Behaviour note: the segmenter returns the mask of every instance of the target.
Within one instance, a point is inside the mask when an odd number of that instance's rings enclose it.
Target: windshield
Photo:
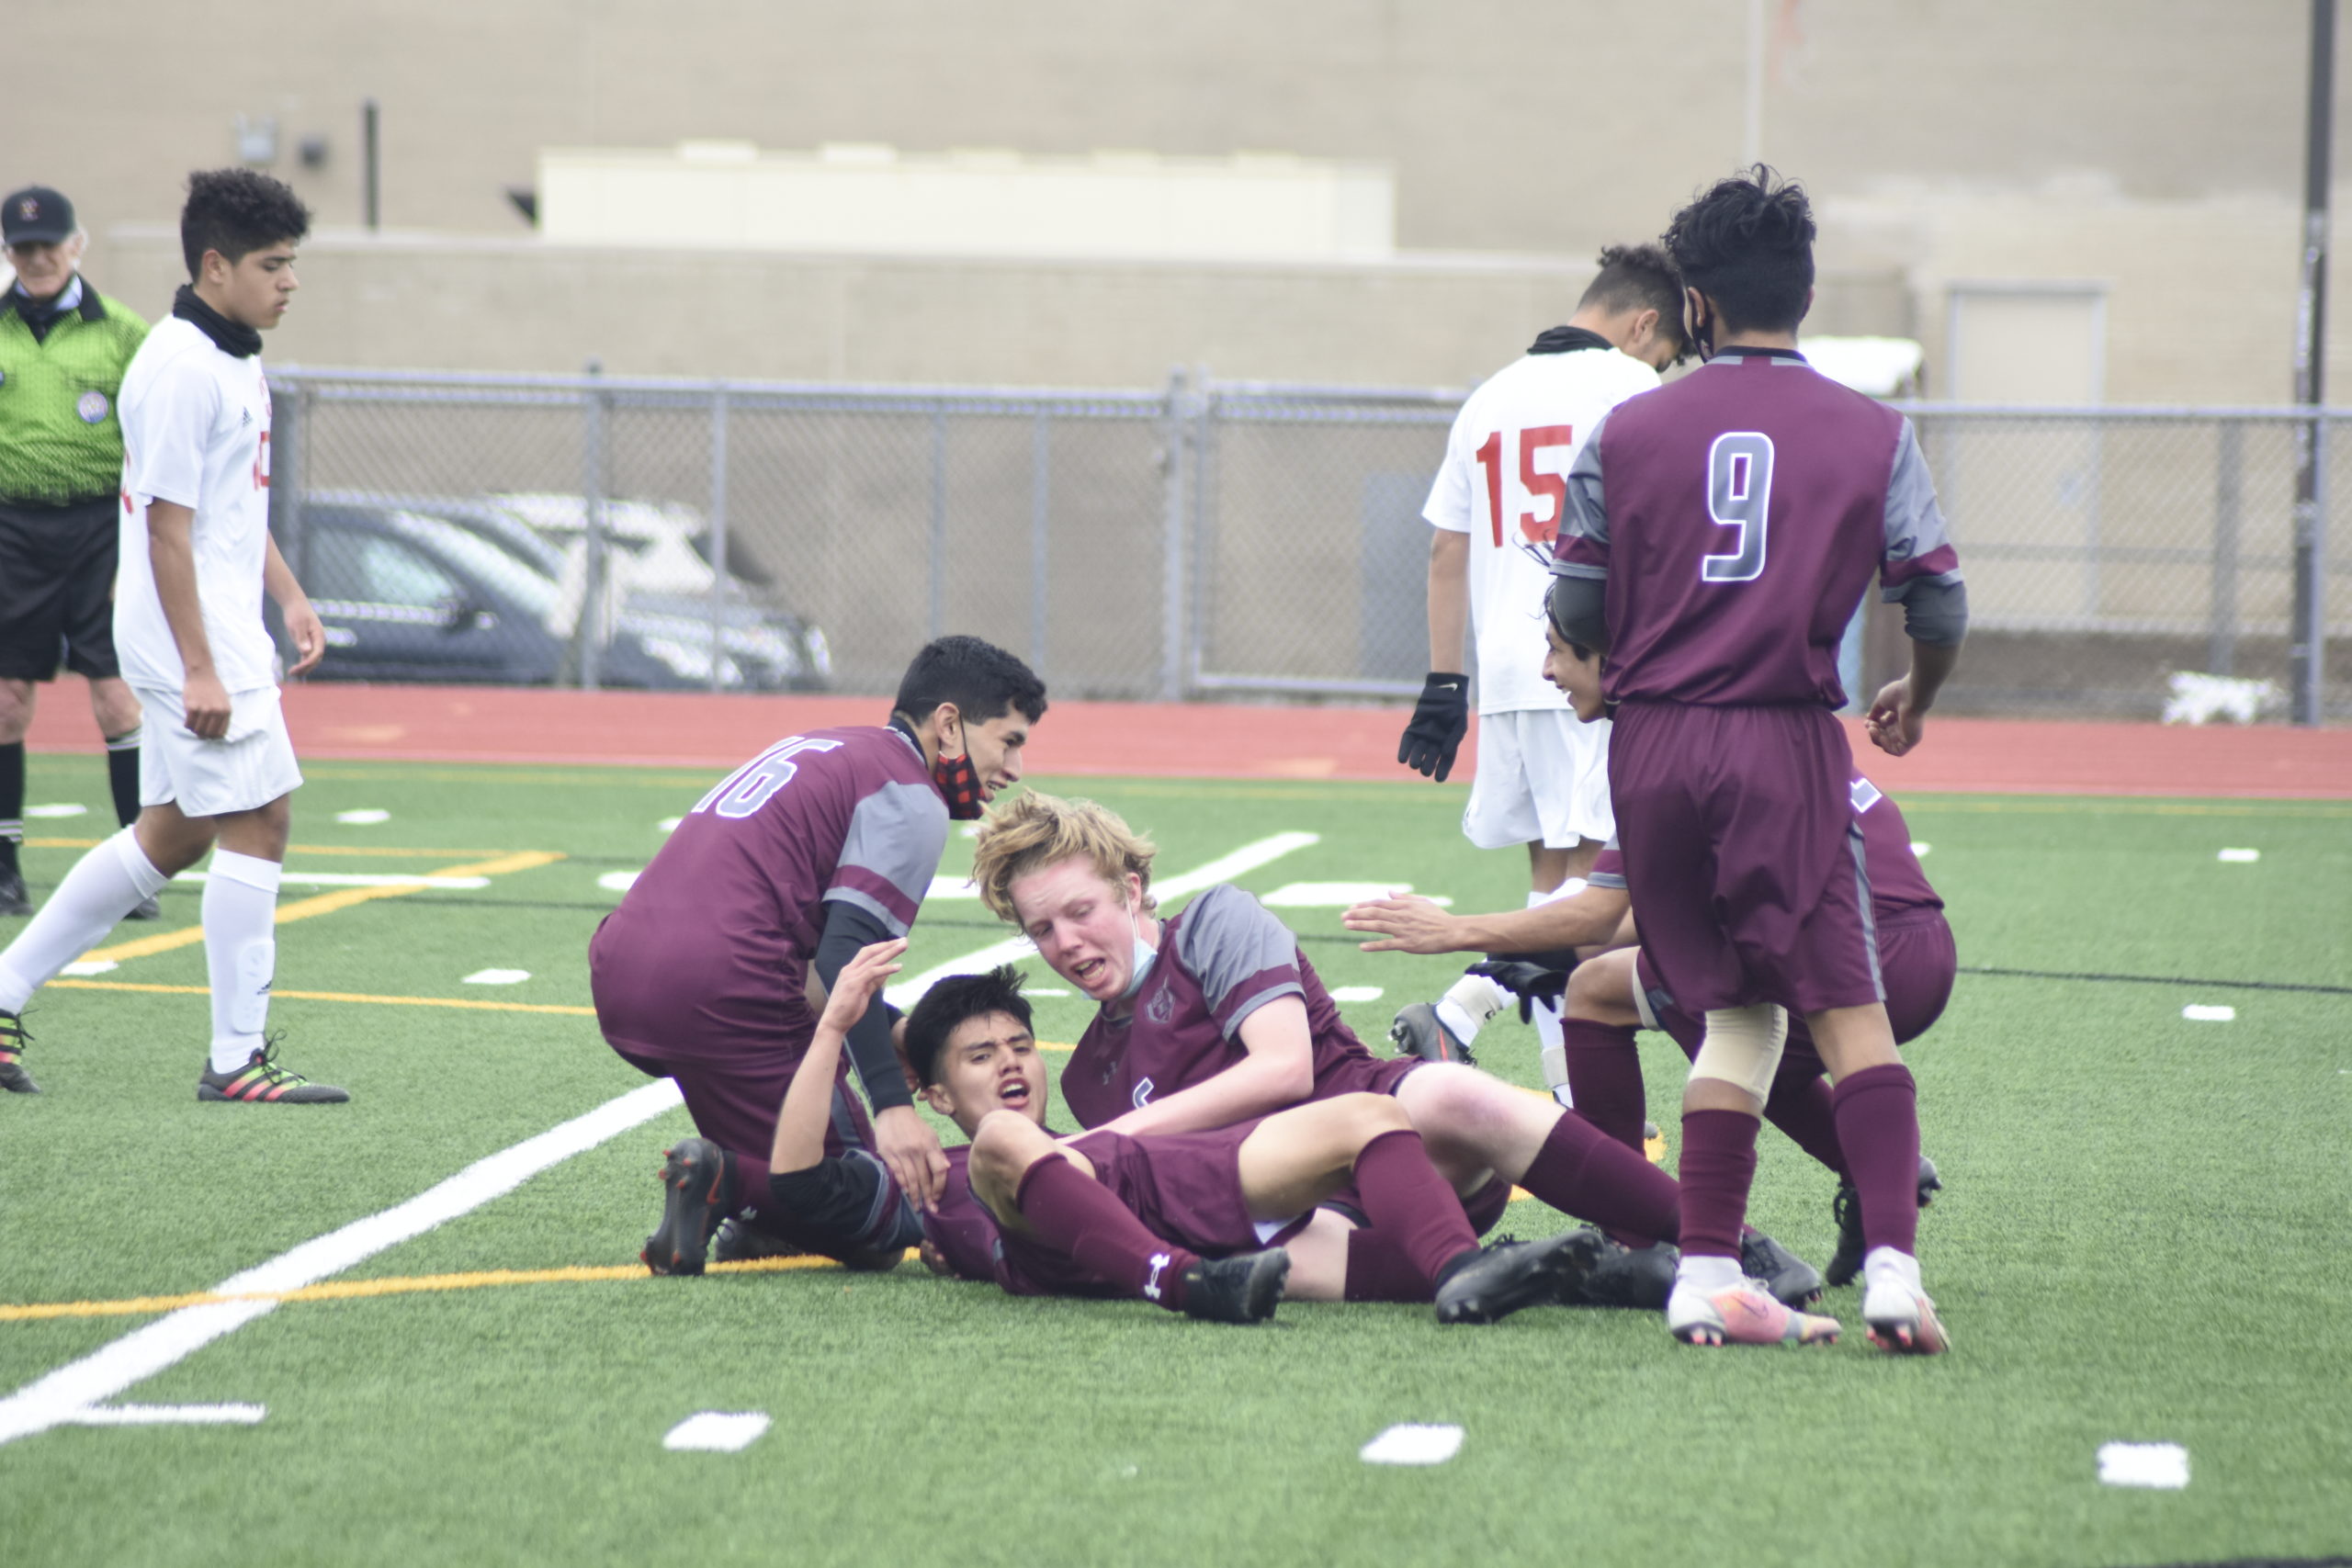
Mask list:
[[[544,620],[554,612],[559,597],[558,584],[503,549],[459,525],[440,518],[403,512],[393,514],[402,532],[433,548],[479,580],[512,596],[534,616]]]

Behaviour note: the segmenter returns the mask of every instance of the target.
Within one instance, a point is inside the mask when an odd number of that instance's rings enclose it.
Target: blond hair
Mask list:
[[[1030,790],[992,813],[981,829],[975,847],[972,877],[986,906],[1007,923],[1020,923],[1011,895],[1014,880],[1074,857],[1085,856],[1106,882],[1120,887],[1130,874],[1139,876],[1144,887],[1140,907],[1148,912],[1157,908],[1148,887],[1156,847],[1109,809],[1091,800],[1061,798]]]

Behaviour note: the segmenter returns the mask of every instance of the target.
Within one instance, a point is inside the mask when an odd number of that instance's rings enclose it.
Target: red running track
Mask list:
[[[755,696],[314,683],[288,688],[285,703],[299,754],[308,759],[672,766],[729,768],[796,729],[883,721],[888,701],[876,697]],[[1852,726],[1857,758],[1889,792],[2042,793],[2266,798],[2352,798],[2352,730],[1931,718],[1922,748],[1901,761],[1875,752]],[[1402,781],[1412,777],[1394,761],[1407,711],[1403,707],[1055,703],[1034,739],[1026,761],[1032,773],[1136,776]],[[95,750],[98,735],[78,679],[46,687],[28,742],[37,751]],[[1476,738],[1464,744],[1453,784],[1467,780]]]

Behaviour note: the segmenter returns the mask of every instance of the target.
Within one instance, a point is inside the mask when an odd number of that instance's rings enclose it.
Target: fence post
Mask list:
[[[1188,689],[1204,667],[1209,601],[1213,593],[1216,559],[1208,500],[1215,456],[1212,450],[1215,394],[1205,366],[1193,369],[1193,392],[1188,412],[1193,434],[1189,444],[1192,461],[1190,493],[1190,559],[1193,569],[1190,583],[1185,678]]]
[[[2233,675],[2238,594],[2237,581],[2243,461],[2244,427],[2239,422],[2223,420],[2218,427],[2217,476],[2207,671],[2222,676]]]
[[[583,389],[583,504],[584,563],[582,602],[574,629],[574,660],[580,687],[588,690],[598,689],[601,652],[605,635],[604,606],[607,564],[605,497],[607,450],[606,396],[601,384],[602,360],[591,358],[584,367],[588,379]]]
[[[300,582],[307,572],[307,538],[302,517],[305,467],[305,443],[308,432],[311,393],[305,383],[296,381],[273,390],[267,471],[270,525],[287,566]],[[279,389],[290,394],[282,400],[274,394]]]
[[[931,423],[930,543],[928,570],[927,640],[935,640],[944,634],[944,592],[947,531],[946,467],[947,461],[947,410],[944,400],[933,407]]]
[[[711,400],[709,445],[711,464],[708,493],[709,550],[713,570],[709,609],[709,689],[715,693],[723,690],[724,637],[727,589],[732,578],[729,567],[727,496],[729,394],[725,382],[715,385]]]
[[[1032,507],[1030,534],[1031,607],[1029,665],[1043,679],[1046,664],[1048,616],[1051,416],[1049,410],[1041,406],[1035,416],[1033,434]]]
[[[1182,367],[1170,369],[1162,418],[1162,567],[1163,574],[1161,659],[1159,693],[1163,701],[1181,701],[1186,685],[1183,657],[1187,604],[1185,586],[1185,493],[1190,435],[1187,381]]]

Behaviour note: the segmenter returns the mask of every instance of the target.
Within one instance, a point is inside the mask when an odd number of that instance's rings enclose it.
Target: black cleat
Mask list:
[[[223,1101],[296,1104],[348,1102],[350,1096],[345,1089],[312,1082],[301,1075],[277,1066],[275,1057],[282,1033],[271,1033],[243,1066],[227,1073],[216,1073],[208,1063],[199,1077],[196,1098],[200,1101]]]
[[[20,1016],[14,1012],[0,1011],[0,1090],[19,1094],[37,1094],[42,1091],[21,1066],[21,1055],[31,1039],[23,1028]]]
[[[125,919],[139,920],[153,920],[161,919],[162,910],[156,896],[151,895],[144,897],[126,914]]]
[[[1841,1181],[1833,1199],[1833,1213],[1839,1229],[1838,1244],[1825,1273],[1829,1285],[1841,1287],[1852,1283],[1860,1275],[1866,1248],[1863,1237],[1858,1191],[1849,1182]],[[1933,1161],[1924,1154],[1919,1156],[1917,1201],[1922,1211],[1930,1205],[1933,1196],[1944,1187]]]
[[[1399,1054],[1430,1062],[1456,1062],[1467,1066],[1476,1065],[1469,1045],[1456,1038],[1437,1017],[1433,1003],[1419,1002],[1408,1005],[1396,1014],[1387,1036]]]
[[[1585,1280],[1581,1296],[1568,1304],[1662,1311],[1673,1287],[1679,1258],[1679,1249],[1672,1244],[1661,1241],[1637,1250],[1610,1240],[1602,1255]]]
[[[1747,1229],[1741,1237],[1740,1259],[1743,1275],[1762,1284],[1775,1299],[1792,1309],[1801,1309],[1821,1299],[1824,1280],[1821,1272],[1761,1231]]]
[[[709,1249],[709,1260],[714,1263],[736,1262],[808,1255],[808,1249],[745,1219],[742,1214],[730,1214],[722,1219],[714,1232]]]
[[[1497,1241],[1442,1280],[1435,1293],[1435,1312],[1439,1324],[1491,1324],[1529,1306],[1568,1303],[1582,1299],[1589,1277],[1611,1244],[1599,1231],[1586,1227],[1528,1242]]]
[[[660,1174],[666,1191],[661,1226],[650,1236],[639,1256],[654,1275],[699,1275],[704,1272],[709,1242],[718,1217],[728,1212],[724,1190],[729,1185],[724,1150],[707,1139],[687,1136],[665,1152],[665,1163]]]
[[[1185,1315],[1197,1319],[1235,1324],[1254,1324],[1272,1317],[1283,1295],[1291,1263],[1287,1251],[1278,1247],[1254,1253],[1193,1263],[1183,1273]]]
[[[28,916],[34,912],[20,870],[0,871],[0,916]]]

